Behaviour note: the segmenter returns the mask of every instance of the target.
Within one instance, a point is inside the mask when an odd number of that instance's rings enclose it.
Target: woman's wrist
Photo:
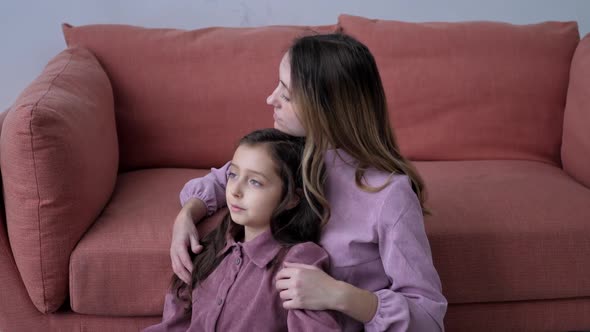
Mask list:
[[[207,213],[207,208],[204,202],[197,198],[191,198],[186,202],[181,211],[181,212],[186,214],[194,223],[196,223],[205,217]]]
[[[336,294],[332,298],[332,303],[328,304],[329,309],[341,312],[344,312],[347,308],[346,303],[349,296],[348,293],[349,291],[348,286],[350,285],[345,282],[334,280],[335,290],[333,294]]]
[[[364,323],[371,321],[375,314],[378,306],[378,298],[374,293],[354,286],[345,282],[340,281],[336,281],[335,286],[335,295],[332,300],[334,301],[329,305],[330,309],[341,312],[355,319]]]

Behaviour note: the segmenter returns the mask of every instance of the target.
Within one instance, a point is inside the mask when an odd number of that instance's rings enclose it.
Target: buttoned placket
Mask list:
[[[226,276],[221,283],[215,300],[217,308],[213,311],[216,315],[215,327],[219,319],[220,315],[223,310],[225,306],[227,295],[232,286],[237,278],[243,264],[242,251],[243,249],[240,243],[236,243],[231,250],[231,254],[227,256],[224,260],[226,267]]]

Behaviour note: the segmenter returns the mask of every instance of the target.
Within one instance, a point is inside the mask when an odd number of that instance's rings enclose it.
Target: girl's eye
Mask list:
[[[261,185],[263,184],[258,181],[253,179],[252,180],[251,178],[250,183],[253,185],[257,187],[263,186]]]
[[[228,172],[228,176],[227,174],[228,179],[233,179],[238,176],[237,175],[237,174],[233,172]]]
[[[290,102],[290,98],[289,98],[283,94],[281,94],[280,97],[287,102]]]

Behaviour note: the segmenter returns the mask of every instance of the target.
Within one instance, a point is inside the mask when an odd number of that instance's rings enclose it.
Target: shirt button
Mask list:
[[[217,303],[219,305],[221,305],[223,302],[224,301],[220,298],[218,298]]]
[[[239,258],[238,257],[235,261],[236,266],[237,265],[240,265],[241,263],[241,259]]]

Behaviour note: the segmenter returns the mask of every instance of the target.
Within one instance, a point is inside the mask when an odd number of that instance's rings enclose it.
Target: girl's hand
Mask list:
[[[278,272],[276,278],[276,287],[280,294],[285,309],[297,309],[320,310],[334,309],[332,304],[336,301],[338,281],[333,278],[317,267],[310,265],[295,263],[284,262],[285,267]]]
[[[195,254],[200,252],[203,248],[199,243],[198,239],[199,239],[197,230],[189,211],[182,209],[174,221],[173,232],[170,250],[170,254],[173,270],[176,275],[187,284],[191,282],[193,265],[188,250],[189,245]]]

